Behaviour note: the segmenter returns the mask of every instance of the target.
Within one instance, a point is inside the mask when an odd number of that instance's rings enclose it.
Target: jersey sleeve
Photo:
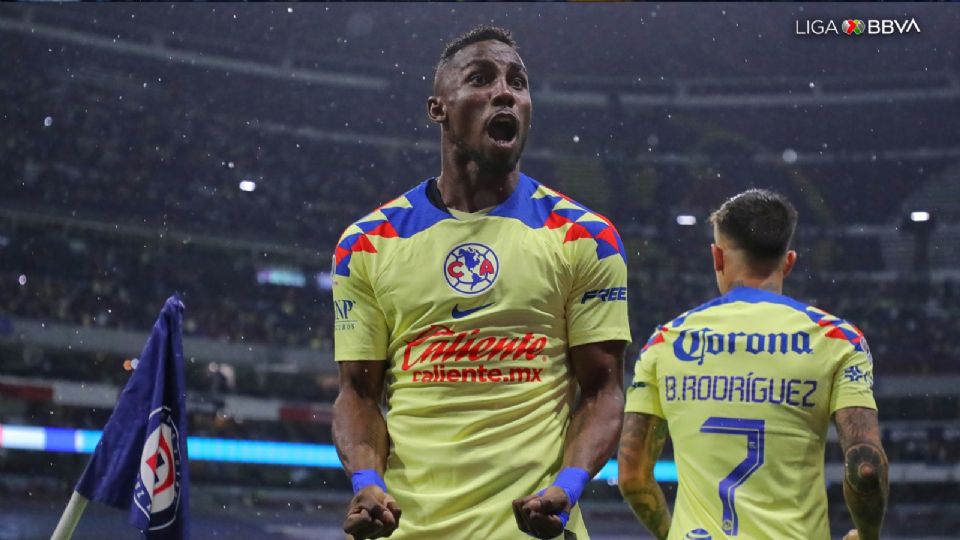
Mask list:
[[[861,336],[859,349],[854,348],[845,356],[835,372],[830,401],[830,410],[831,414],[840,409],[850,407],[863,407],[873,409],[877,408],[872,390],[873,382],[873,360],[865,337]]]
[[[334,356],[336,361],[383,360],[387,358],[388,329],[385,318],[375,295],[374,288],[367,271],[366,259],[376,254],[363,252],[359,253],[346,253],[345,244],[349,244],[351,236],[349,228],[340,243],[334,256],[333,269],[333,284],[332,288],[335,320],[334,337],[335,347]]]
[[[621,242],[614,228],[608,227],[610,243],[603,236],[596,238],[596,243],[585,240],[572,241],[572,257],[571,266],[573,271],[571,292],[567,300],[567,333],[570,346],[614,340],[630,341],[627,298],[627,270]],[[612,247],[614,240],[619,248]]]
[[[657,375],[657,356],[663,348],[647,345],[641,353],[635,365],[635,371],[634,378],[626,393],[625,412],[650,414],[661,418],[665,418],[661,405]],[[658,329],[647,343],[653,343],[659,334]]]

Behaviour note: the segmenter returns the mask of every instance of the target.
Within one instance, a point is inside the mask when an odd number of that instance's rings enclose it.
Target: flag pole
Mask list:
[[[87,498],[74,491],[51,537],[51,540],[70,540],[84,512],[88,502]]]

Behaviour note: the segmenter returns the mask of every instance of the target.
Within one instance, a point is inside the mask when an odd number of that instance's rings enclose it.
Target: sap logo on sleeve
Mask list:
[[[350,320],[350,313],[356,305],[356,301],[344,299],[343,300],[334,300],[335,314],[336,320],[343,321]]]
[[[351,311],[356,307],[357,303],[355,300],[343,299],[334,301],[335,315],[335,330],[341,331],[354,330],[359,322],[351,316]]]
[[[615,301],[623,301],[627,300],[627,286],[620,286],[586,291],[583,295],[580,303],[583,304],[590,300],[598,300],[602,302]]]

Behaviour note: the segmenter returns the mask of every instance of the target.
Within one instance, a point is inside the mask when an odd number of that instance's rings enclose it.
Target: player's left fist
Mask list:
[[[859,540],[860,538],[859,534],[857,529],[851,529],[843,538],[843,540]]]
[[[388,537],[397,529],[402,511],[392,496],[387,494],[376,485],[368,485],[359,491],[351,501],[343,526],[343,530],[351,539],[362,540]]]
[[[565,491],[558,487],[552,486],[544,490],[541,495],[533,495],[514,500],[512,504],[518,528],[523,532],[531,536],[542,539],[549,539],[560,536],[563,532],[570,509],[569,500]]]

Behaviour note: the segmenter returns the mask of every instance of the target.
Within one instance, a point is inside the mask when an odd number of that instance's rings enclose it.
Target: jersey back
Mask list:
[[[673,444],[679,480],[678,493],[669,538],[702,540],[728,538],[829,539],[824,469],[824,450],[831,413],[843,407],[877,408],[872,394],[873,364],[863,333],[845,321],[791,298],[759,289],[741,287],[683,314],[655,331],[642,350],[628,394],[626,411],[652,414],[666,419]]]

